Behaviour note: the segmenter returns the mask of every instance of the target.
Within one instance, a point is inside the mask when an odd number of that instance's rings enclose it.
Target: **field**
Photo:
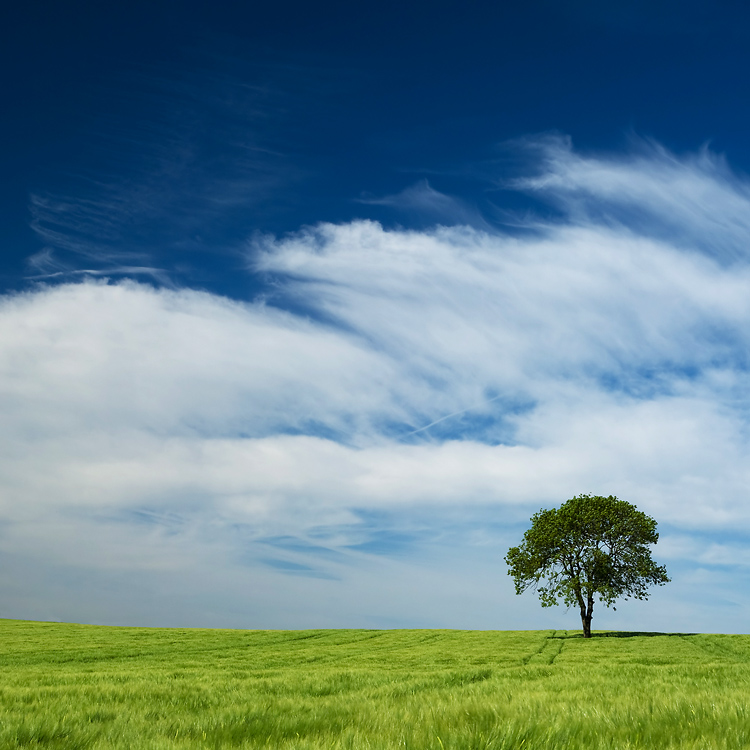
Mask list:
[[[314,750],[349,748],[436,750],[561,748],[750,748],[750,636],[622,633],[600,634],[587,641],[568,631],[239,631],[113,628],[0,620],[0,748],[273,748]]]

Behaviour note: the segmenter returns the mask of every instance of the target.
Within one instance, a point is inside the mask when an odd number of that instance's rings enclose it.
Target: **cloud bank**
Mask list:
[[[0,555],[3,559],[4,615],[150,624],[218,624],[257,627],[353,626],[575,627],[571,613],[541,611],[531,597],[515,599],[501,559],[508,545],[517,541],[531,512],[582,492],[614,493],[656,517],[664,533],[655,557],[666,563],[675,581],[646,605],[627,605],[615,614],[600,613],[599,627],[690,629],[720,629],[742,629],[748,615],[746,542],[750,535],[748,346],[750,337],[750,185],[709,152],[679,158],[654,145],[615,157],[578,155],[563,138],[526,141],[537,171],[512,185],[555,204],[560,218],[530,223],[522,234],[448,224],[419,231],[388,229],[367,220],[310,227],[288,237],[256,239],[247,250],[248,270],[266,279],[265,295],[247,303],[197,291],[102,280],[38,288],[0,300],[1,500]]]

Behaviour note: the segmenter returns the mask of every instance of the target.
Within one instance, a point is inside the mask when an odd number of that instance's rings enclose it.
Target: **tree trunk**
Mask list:
[[[584,638],[591,638],[591,617],[584,612],[581,616],[582,621],[583,635]]]
[[[587,603],[587,607],[581,600],[580,606],[580,610],[582,623],[583,635],[584,638],[591,638],[591,622],[593,614],[593,607],[594,605],[593,596],[589,595]]]

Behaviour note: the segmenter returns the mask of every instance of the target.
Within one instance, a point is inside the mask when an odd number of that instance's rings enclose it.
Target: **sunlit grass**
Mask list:
[[[248,631],[137,629],[0,621],[0,748],[281,748],[285,749],[396,748],[447,750],[533,748],[750,748],[750,636],[605,633],[588,641],[566,631],[508,632],[438,631]]]

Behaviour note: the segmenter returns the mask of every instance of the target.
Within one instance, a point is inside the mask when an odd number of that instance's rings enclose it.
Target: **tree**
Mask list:
[[[665,567],[656,565],[647,546],[658,542],[657,522],[632,505],[613,496],[603,497],[582,494],[567,501],[561,507],[537,512],[531,519],[531,528],[525,532],[522,544],[509,550],[505,558],[518,595],[530,588],[537,591],[543,607],[556,605],[560,598],[568,607],[579,605],[584,638],[590,638],[595,594],[606,607],[612,606],[618,598],[648,599],[648,585],[663,585],[669,581]]]

